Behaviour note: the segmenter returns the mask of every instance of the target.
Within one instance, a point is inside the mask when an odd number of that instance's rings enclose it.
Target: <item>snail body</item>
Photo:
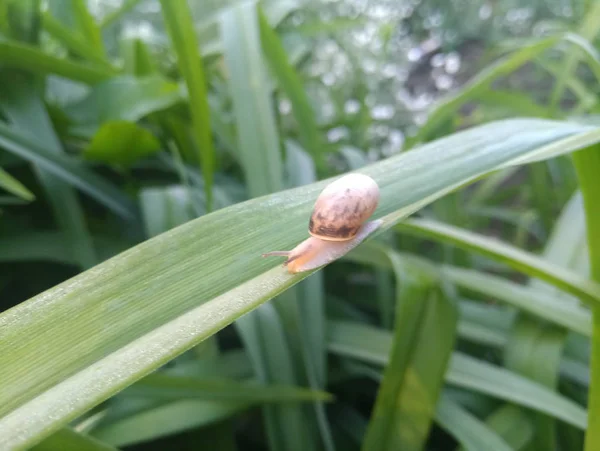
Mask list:
[[[296,273],[315,269],[331,262],[341,257],[358,245],[381,225],[381,221],[366,221],[375,211],[379,201],[379,188],[375,181],[366,175],[358,174],[349,174],[329,184],[321,193],[317,199],[309,223],[309,232],[311,236],[290,251],[276,251],[265,253],[262,257],[273,256],[284,256],[288,258],[284,263],[290,273]]]

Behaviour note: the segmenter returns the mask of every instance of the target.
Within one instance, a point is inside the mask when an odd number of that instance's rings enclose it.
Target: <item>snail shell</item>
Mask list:
[[[309,232],[311,236],[290,251],[275,251],[263,254],[263,257],[270,256],[285,256],[289,258],[284,263],[290,273],[295,273],[315,269],[339,258],[358,245],[381,225],[381,221],[365,222],[375,211],[378,205],[380,195],[378,186],[372,178],[361,174],[349,174],[329,184],[318,197],[309,222]]]
[[[376,210],[380,197],[378,185],[372,178],[361,174],[349,174],[333,182],[324,189],[317,199],[309,224],[309,233],[313,236],[326,241],[345,241],[353,238],[364,223]]]

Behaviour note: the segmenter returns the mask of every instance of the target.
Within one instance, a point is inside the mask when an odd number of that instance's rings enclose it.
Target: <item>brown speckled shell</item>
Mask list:
[[[317,199],[309,224],[309,233],[318,238],[329,241],[345,241],[353,238],[364,223],[376,210],[379,200],[379,188],[375,181],[366,175],[358,174],[349,174],[333,182],[324,189]]]

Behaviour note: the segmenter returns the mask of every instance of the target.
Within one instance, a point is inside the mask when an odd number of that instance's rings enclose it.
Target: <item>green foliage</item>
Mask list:
[[[128,0],[116,2],[0,0],[0,449],[83,450],[190,448],[296,450],[456,450],[591,451],[600,448],[600,277],[599,154],[600,33],[597,2],[571,2],[571,14],[553,13],[550,6],[423,0],[407,9],[376,2],[363,10],[351,2]],[[379,230],[338,261],[314,271],[291,275],[277,258],[260,258],[267,251],[291,249],[307,236],[308,219],[317,195],[332,179],[351,170],[371,176],[380,185]],[[544,33],[523,32],[535,22]],[[419,109],[433,97],[425,117]]]

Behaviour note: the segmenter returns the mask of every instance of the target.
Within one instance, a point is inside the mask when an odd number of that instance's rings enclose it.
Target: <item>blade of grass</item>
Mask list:
[[[233,102],[233,110],[237,129],[238,149],[249,195],[255,197],[283,189],[283,166],[267,76],[261,52],[258,16],[255,2],[251,2],[231,7],[223,11],[220,20],[225,62],[229,78],[229,86]],[[291,292],[283,299],[276,299],[273,305],[266,305],[236,322],[236,326],[252,359],[254,368],[260,380],[266,383],[298,384],[300,379],[294,368],[294,362],[303,365],[302,352],[308,350],[298,336],[301,323],[297,292]],[[314,440],[307,427],[306,414],[299,406],[267,407],[263,409],[270,446],[276,450],[306,449],[312,447],[309,442]]]
[[[61,43],[69,50],[80,57],[102,66],[111,71],[116,71],[106,59],[102,52],[97,50],[95,47],[89,45],[79,33],[75,33],[70,29],[63,25],[48,12],[44,12],[42,15],[43,27],[48,33]]]
[[[88,84],[94,84],[108,79],[117,74],[114,70],[108,68],[103,65],[96,65],[76,63],[67,59],[59,58],[45,53],[41,51],[36,47],[18,42],[0,39],[0,59],[5,67],[25,70],[37,74],[43,75],[52,74],[64,77],[68,79]]]
[[[59,155],[65,154],[62,144],[54,130],[46,108],[38,94],[39,86],[31,77],[23,77],[18,74],[5,72],[0,83],[0,92],[2,96],[2,102],[0,106],[9,119],[13,128],[39,146]],[[52,207],[54,216],[63,234],[67,254],[75,258],[80,267],[89,268],[98,262],[91,236],[86,223],[83,210],[74,188],[54,174],[37,166],[36,171]]]
[[[20,198],[27,201],[31,201],[35,200],[35,195],[25,187],[22,183],[0,167],[0,187]]]
[[[268,82],[267,75],[261,52],[258,17],[254,1],[226,10],[221,17],[221,29],[224,45],[224,58],[228,73],[230,89],[237,126],[238,150],[250,195],[254,197],[276,191],[283,187],[283,165]]]
[[[189,99],[189,105],[192,121],[193,134],[198,153],[197,157],[200,164],[204,182],[207,212],[212,210],[212,196],[213,174],[215,170],[215,158],[210,125],[210,112],[208,103],[206,82],[197,39],[191,14],[187,0],[161,0],[161,9],[169,36],[176,54],[179,69],[186,83]]]
[[[576,48],[566,56],[566,60],[561,66],[561,72],[551,92],[549,105],[556,115],[559,111],[559,102],[564,94],[567,81],[571,76],[573,72],[579,64],[581,57],[581,51]],[[578,32],[582,37],[592,42],[600,31],[600,25],[596,19],[600,13],[600,4],[590,4],[589,10],[586,13],[585,18]]]
[[[120,20],[123,16],[134,8],[140,0],[124,0],[120,5],[120,6],[110,13],[105,16],[101,21],[100,28],[106,28],[110,26],[114,23]]]
[[[452,355],[445,379],[448,384],[482,393],[553,416],[581,429],[585,429],[587,425],[586,411],[570,399],[551,390],[544,386],[521,375],[462,353],[455,351]],[[392,340],[391,334],[384,330],[358,323],[330,321],[328,327],[329,332],[328,345],[330,352],[342,356],[358,359],[372,364],[384,366],[388,364]]]
[[[467,250],[474,251],[505,264],[532,277],[537,277],[593,305],[598,305],[600,290],[600,284],[589,280],[572,271],[560,267],[532,254],[495,239],[487,237],[456,227],[440,223],[432,220],[412,219],[404,222],[396,227],[400,231],[453,244]]]
[[[88,8],[85,0],[71,0],[71,6],[75,20],[81,33],[98,54],[104,55],[105,52],[101,34],[99,27],[97,26],[93,17],[88,10]]]
[[[600,225],[600,213],[595,203],[600,193],[600,182],[597,176],[600,166],[600,148],[595,145],[573,156],[573,159],[577,173],[584,206],[590,267],[590,275],[593,280],[600,282],[600,236],[598,232]],[[590,382],[588,401],[588,408],[590,413],[590,424],[585,437],[585,451],[591,451],[600,447],[600,419],[596,412],[600,411],[600,307],[596,306],[592,309],[593,318]]]
[[[99,440],[80,433],[70,428],[63,428],[40,443],[29,450],[34,451],[117,451],[117,448],[110,445]]]
[[[315,273],[309,278],[301,282],[295,289],[296,299],[296,306],[295,319],[298,323],[298,334],[293,338],[302,348],[302,358],[301,364],[305,367],[308,385],[314,389],[324,389],[327,385],[327,378],[326,321],[325,315],[324,282],[322,273]],[[307,185],[316,181],[317,177],[315,165],[309,154],[299,146],[291,141],[286,141],[286,164],[288,179],[292,186],[300,186]],[[323,403],[315,402],[314,406],[317,424],[325,450],[334,451],[335,448],[331,430]]]
[[[388,254],[396,275],[398,290],[394,336],[389,361],[386,367],[362,449],[367,450],[386,450],[390,449],[417,450],[423,449],[430,429],[449,357],[454,344],[456,330],[457,314],[456,310],[440,287],[436,287],[428,277],[407,266],[394,254]]]
[[[491,450],[498,451],[511,451],[513,450],[499,435],[453,400],[449,396],[442,394],[439,401],[435,417],[438,424],[461,443],[464,450],[469,451]]]
[[[17,155],[37,165],[54,174],[59,178],[82,190],[116,213],[126,218],[130,218],[134,215],[132,203],[119,189],[91,171],[72,158],[52,152],[32,141],[0,121],[0,144],[4,149]]]
[[[240,203],[204,216],[151,239],[1,314],[0,323],[0,448],[32,446],[83,413],[207,338],[255,308],[307,277],[311,273],[288,274],[278,261],[262,259],[260,254],[273,249],[289,249],[307,236],[306,222],[317,196],[329,180]],[[546,150],[552,155],[574,151],[593,138],[594,129],[574,123],[519,119],[488,124],[458,133],[361,169],[376,180],[381,190],[380,206],[374,216],[383,220],[382,230],[386,230],[408,215],[450,191],[504,165],[525,163],[528,155],[540,159]],[[4,136],[4,127],[0,127],[0,136]]]
[[[323,167],[324,161],[320,131],[317,125],[314,112],[302,84],[301,79],[289,61],[284,47],[276,33],[272,28],[260,6],[258,12],[260,39],[265,56],[282,90],[290,100],[292,107],[292,111],[299,128],[300,139],[315,161],[319,168]]]

